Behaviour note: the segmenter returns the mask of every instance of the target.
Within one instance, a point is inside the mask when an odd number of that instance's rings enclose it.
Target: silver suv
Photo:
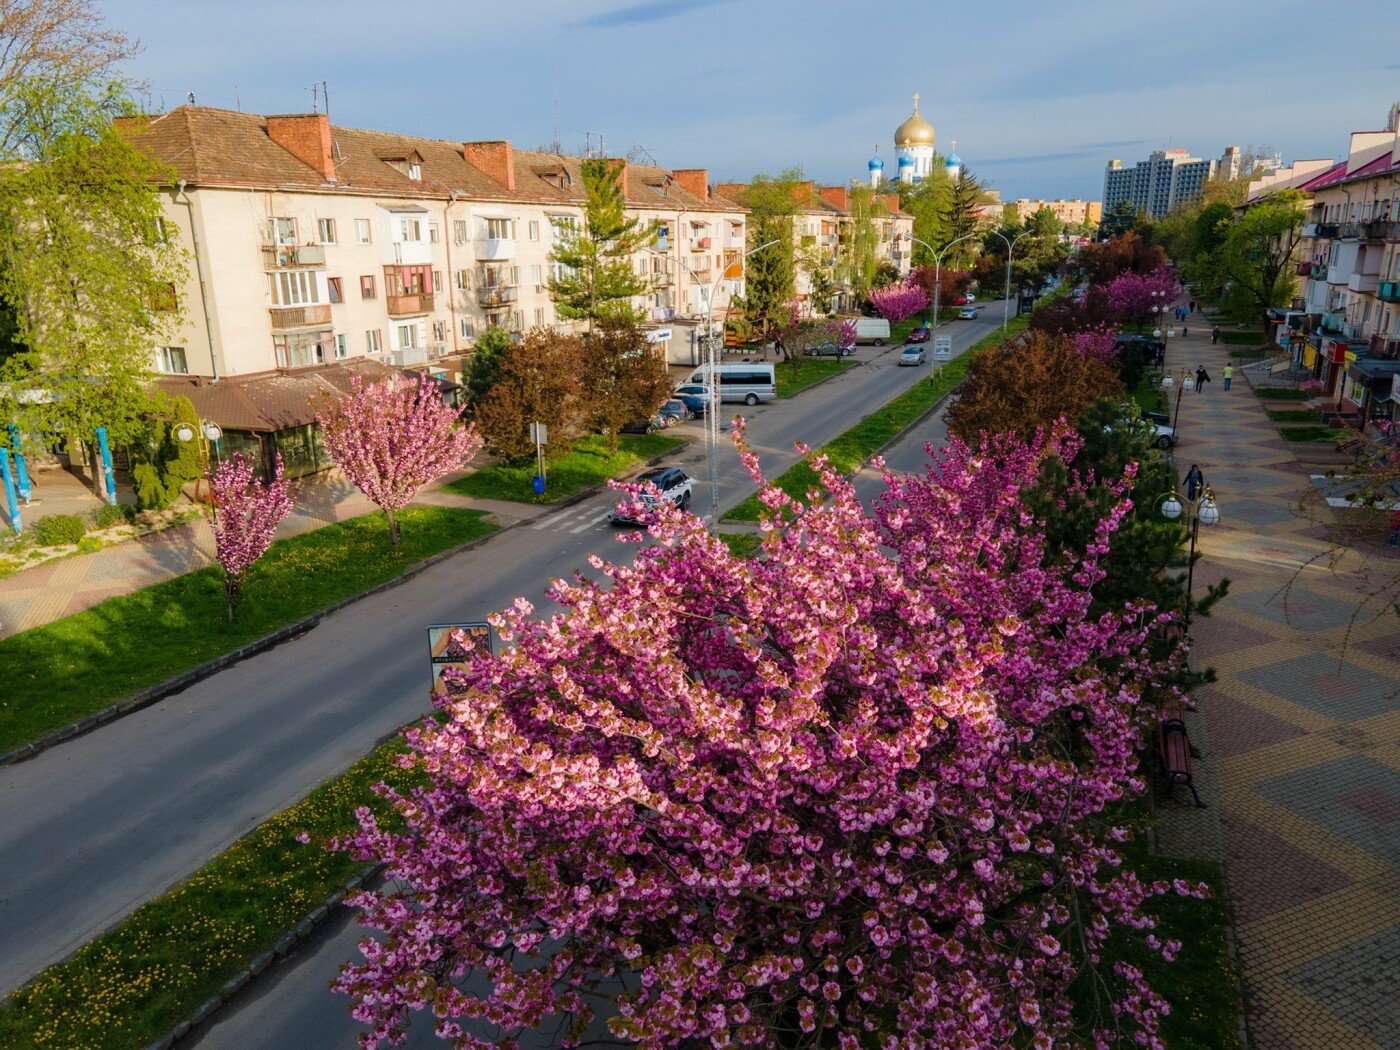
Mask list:
[[[644,490],[637,494],[637,502],[648,509],[663,501],[674,504],[684,511],[689,509],[694,480],[678,467],[661,467],[645,471],[633,481]],[[622,508],[631,503],[630,498],[611,512],[610,519],[614,524],[642,524],[638,520],[624,513]],[[645,490],[648,484],[654,487],[659,493]]]

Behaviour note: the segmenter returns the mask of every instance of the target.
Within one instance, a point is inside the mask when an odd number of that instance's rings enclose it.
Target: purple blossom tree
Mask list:
[[[1120,324],[1143,324],[1153,318],[1152,305],[1168,306],[1181,296],[1181,286],[1170,270],[1164,266],[1145,275],[1129,271],[1122,273],[1103,287],[1113,314],[1117,316]]]
[[[762,559],[737,559],[693,517],[661,506],[631,565],[593,558],[597,580],[556,581],[550,595],[563,610],[543,621],[523,599],[493,621],[507,647],[498,655],[478,654],[438,702],[442,718],[407,734],[424,786],[399,794],[387,788],[403,826],[381,826],[366,809],[358,833],[337,846],[386,863],[393,888],[350,899],[385,937],[361,942],[365,961],[347,966],[335,987],[354,998],[366,1048],[401,1039],[411,1011],[431,1013],[439,1036],[466,1048],[512,1046],[515,1031],[559,1024],[558,1046],[580,1046],[599,1000],[617,1042],[641,1047],[864,1048],[1106,1047],[1120,1038],[1159,1048],[1158,1017],[1167,1007],[1134,966],[1099,964],[1110,933],[1141,938],[1169,959],[1180,946],[1158,941],[1142,904],[1156,893],[1202,894],[1201,887],[1144,883],[1126,868],[1108,806],[1145,789],[1137,748],[1157,703],[1174,695],[1166,665],[1148,656],[1146,633],[1170,618],[1145,606],[1090,613],[1100,562],[1129,504],[1121,486],[1082,557],[1054,557],[1020,493],[1047,454],[1072,461],[1077,439],[949,447],[925,476],[886,475],[887,494],[870,517],[848,482],[815,457],[822,487],[797,502],[764,481],[740,431],[740,449],[767,506]],[[1099,1011],[1083,1022],[1073,1016],[1068,986],[1079,978],[1092,982]]]
[[[216,559],[223,570],[228,618],[233,620],[244,574],[266,551],[273,541],[277,527],[292,509],[293,503],[283,479],[281,455],[275,457],[272,481],[265,483],[255,474],[252,459],[236,453],[216,466],[209,476],[209,487],[214,513],[211,525],[216,544]]]
[[[930,301],[929,293],[919,284],[909,280],[903,283],[880,289],[875,289],[870,292],[869,299],[879,315],[892,323],[900,321],[912,316],[927,306]]]
[[[438,387],[429,380],[393,375],[369,385],[355,375],[350,393],[339,399],[326,396],[317,415],[325,444],[335,464],[367,498],[386,513],[392,546],[398,547],[400,534],[395,512],[407,506],[423,486],[464,465],[482,446],[473,424],[462,426],[456,410],[442,401]]]

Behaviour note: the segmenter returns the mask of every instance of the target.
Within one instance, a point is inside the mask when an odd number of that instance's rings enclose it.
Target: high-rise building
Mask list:
[[[1179,205],[1200,199],[1206,181],[1216,175],[1217,161],[1190,157],[1185,149],[1155,150],[1147,160],[1139,162],[1132,169],[1124,168],[1118,159],[1110,160],[1105,173],[1103,209],[1107,214],[1123,201],[1130,202],[1150,218],[1161,218]]]

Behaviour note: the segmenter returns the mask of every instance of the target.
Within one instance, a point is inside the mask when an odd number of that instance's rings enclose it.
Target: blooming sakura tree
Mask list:
[[[1122,273],[1103,287],[1111,310],[1121,323],[1143,324],[1153,318],[1152,308],[1154,304],[1164,307],[1172,305],[1181,294],[1180,284],[1170,270],[1164,266],[1146,274],[1137,273],[1129,271]]]
[[[211,527],[216,542],[216,559],[223,570],[228,618],[232,621],[244,574],[266,551],[273,541],[277,527],[294,506],[282,477],[282,463],[280,455],[275,458],[272,481],[265,483],[255,475],[252,460],[236,453],[213,469],[209,478],[209,485],[214,511]]]
[[[796,361],[801,359],[808,349],[823,343],[834,343],[839,346],[848,347],[855,345],[855,319],[808,317],[803,315],[801,303],[795,300],[788,305],[786,322],[776,330],[777,338],[787,359]]]
[[[1120,1035],[1159,1047],[1158,1016],[1167,1008],[1133,965],[1100,966],[1092,979],[1101,1011],[1082,1023],[1072,1016],[1069,986],[1096,963],[1112,930],[1140,937],[1169,959],[1179,946],[1157,941],[1143,902],[1174,887],[1144,884],[1125,868],[1107,807],[1145,789],[1135,753],[1153,705],[1173,692],[1143,643],[1148,631],[1168,618],[1142,606],[1090,616],[1099,560],[1129,505],[1121,488],[1083,556],[1064,560],[1047,551],[1019,493],[1046,454],[1072,458],[1072,441],[951,445],[925,476],[886,475],[887,492],[871,518],[848,483],[815,457],[823,488],[799,503],[766,484],[763,559],[738,560],[695,519],[663,505],[631,565],[591,559],[601,581],[556,582],[550,595],[564,610],[542,622],[523,599],[495,620],[505,651],[475,656],[432,722],[407,737],[426,786],[396,795],[402,831],[360,813],[361,831],[337,846],[384,862],[398,889],[362,893],[350,900],[385,937],[360,944],[366,961],[346,966],[335,987],[355,999],[365,1047],[400,1040],[410,1011],[432,1011],[438,1035],[466,1048],[513,1047],[519,1030],[560,1023],[557,1046],[580,1046],[602,995],[604,1020],[620,1043],[643,1047],[894,1048],[1106,1046]],[[741,452],[755,480],[763,480],[739,429]]]
[[[339,400],[326,396],[317,414],[325,444],[335,464],[368,499],[386,512],[392,546],[398,547],[400,532],[395,512],[408,505],[421,487],[459,467],[477,453],[482,444],[473,425],[461,426],[456,410],[442,402],[437,385],[425,378],[416,380],[396,374],[367,386],[359,376],[354,376],[350,393]]]
[[[893,323],[909,318],[926,307],[930,301],[929,293],[922,287],[910,279],[904,283],[874,290],[869,293],[869,300],[881,317]]]

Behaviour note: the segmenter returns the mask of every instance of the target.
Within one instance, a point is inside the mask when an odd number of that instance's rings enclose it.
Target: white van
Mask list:
[[[720,363],[715,366],[719,376],[720,398],[721,402],[742,402],[752,405],[776,399],[776,381],[773,363],[752,362],[748,363]],[[708,384],[709,367],[705,366],[695,370],[687,380],[688,384]]]
[[[882,346],[891,339],[891,331],[889,321],[882,318],[863,318],[856,319],[855,337],[856,343],[871,343],[877,346]]]

